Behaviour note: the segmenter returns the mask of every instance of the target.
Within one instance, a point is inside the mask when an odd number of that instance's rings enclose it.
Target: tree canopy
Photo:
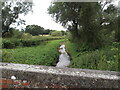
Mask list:
[[[102,2],[68,2],[56,2],[52,3],[50,7],[48,9],[49,14],[53,17],[56,22],[61,24],[61,25],[65,27],[71,32],[73,39],[73,41],[80,42],[78,41],[86,42],[90,44],[94,47],[100,47],[98,46],[102,45],[104,38],[103,40],[103,36],[105,36],[105,31],[107,31],[107,33],[111,33],[114,29],[115,30],[116,25],[115,24],[115,18],[117,18],[117,8],[110,2],[105,1],[104,3]]]
[[[25,31],[25,33],[29,33],[34,36],[37,35],[43,34],[44,28],[40,26],[36,25],[27,25]]]
[[[32,7],[33,3],[31,2],[25,2],[21,1],[21,2],[18,0],[14,0],[10,1],[6,1],[1,4],[3,4],[2,9],[2,31],[3,35],[4,33],[9,31],[10,29],[10,25],[12,25],[12,24],[17,22],[19,24],[17,25],[24,24],[25,24],[25,21],[19,18],[20,13],[21,14],[25,14],[24,15],[28,14],[29,11],[32,11]]]

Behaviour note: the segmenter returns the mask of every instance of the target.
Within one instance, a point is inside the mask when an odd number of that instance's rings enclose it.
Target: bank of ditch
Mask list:
[[[120,47],[120,43],[118,42],[114,42],[111,44],[98,49],[93,50],[86,46],[87,45],[74,43],[67,41],[66,44],[67,51],[68,51],[71,57],[71,62],[69,66],[70,68],[74,68],[89,69],[103,70],[116,71],[120,71],[120,64],[119,60],[120,54],[120,50],[118,48]]]
[[[55,66],[58,61],[59,55],[58,51],[58,47],[60,42],[64,41],[64,39],[59,39],[61,40],[56,40],[48,41],[47,43],[43,43],[40,45],[39,46],[27,47],[21,48],[23,47],[12,49],[3,49],[2,52],[3,50],[2,54],[2,58],[3,62],[14,63],[27,64],[40,65]]]
[[[118,49],[118,48],[120,45],[120,43],[114,42],[114,43],[110,45],[99,49],[93,50],[89,50],[89,48],[84,45],[78,45],[69,41],[66,41],[65,43],[67,51],[69,54],[71,58],[70,59],[70,65],[67,67],[73,68],[90,69],[103,70],[116,71],[120,71],[120,64],[118,60],[119,60],[120,52]],[[27,47],[21,48],[23,47],[12,49],[3,49],[2,58],[3,62],[14,63],[27,64],[38,65],[55,66],[56,66],[57,63],[59,59],[59,55],[58,51],[59,43],[65,41],[65,39],[59,39],[61,40],[56,40],[48,41],[48,43],[43,43],[40,45],[39,46]]]

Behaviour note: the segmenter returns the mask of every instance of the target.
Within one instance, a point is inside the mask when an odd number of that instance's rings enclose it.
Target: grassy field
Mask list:
[[[120,65],[119,59],[118,59],[120,55],[120,50],[119,52],[118,48],[120,45],[120,43],[118,43],[114,42],[112,45],[104,47],[104,48],[93,50],[89,50],[87,46],[75,44],[76,43],[72,43],[68,41],[69,42],[66,42],[67,51],[70,53],[71,57],[71,62],[69,67],[74,68],[90,69],[105,70],[116,71],[120,71],[119,67]]]
[[[41,65],[54,66],[58,60],[59,57],[58,48],[60,42],[65,41],[67,51],[68,51],[71,57],[71,62],[69,66],[71,68],[91,69],[102,70],[119,71],[120,71],[119,66],[120,63],[119,63],[118,59],[120,55],[120,50],[119,52],[118,48],[120,45],[120,43],[115,42],[111,45],[98,49],[94,50],[88,49],[90,48],[83,44],[81,44],[73,43],[64,39],[59,39],[61,40],[54,40],[45,42],[37,46],[27,47],[20,47],[12,49],[3,49],[3,54],[2,56],[3,62],[16,63],[26,64]]]
[[[59,53],[58,52],[58,46],[61,41],[64,41],[64,39],[60,39],[62,40],[54,40],[47,42],[49,43],[44,43],[38,46],[28,47],[21,48],[9,49],[3,49],[3,62],[15,63],[28,64],[44,65],[51,66],[55,65],[57,60],[58,60]]]

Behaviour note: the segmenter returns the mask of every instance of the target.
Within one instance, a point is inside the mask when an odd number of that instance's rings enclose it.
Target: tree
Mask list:
[[[103,19],[100,21],[102,21],[101,25],[102,23],[101,27],[102,25],[102,33],[104,36],[104,38],[105,36],[108,42],[112,42],[114,40],[115,42],[116,37],[120,36],[116,33],[118,33],[118,23],[119,25],[118,20],[119,15],[118,12],[118,8],[112,4],[110,4],[107,8],[103,10],[102,15]]]
[[[116,26],[117,24],[117,28],[115,34],[115,38],[117,42],[120,42],[120,17],[119,15],[117,19],[116,22],[117,20]]]
[[[45,29],[42,34],[45,35],[46,35],[50,34],[51,30],[49,29]]]
[[[51,14],[53,18],[54,18],[57,23],[60,22],[58,23],[63,24],[61,25],[69,29],[70,29],[72,28],[70,27],[75,28],[76,32],[77,31],[78,22],[80,18],[79,19],[79,14],[78,14],[80,10],[81,5],[80,7],[81,4],[77,4],[77,2],[71,3],[72,2],[67,3],[63,2],[57,2],[53,3],[48,9],[50,15]],[[76,34],[78,33],[74,33]]]
[[[98,12],[100,8],[100,5],[96,2],[89,3],[87,2],[82,3],[84,2],[77,3],[79,2],[56,2],[54,3],[50,6],[48,10],[49,12],[55,20],[57,22],[58,22],[68,29],[72,34],[73,37],[76,42],[78,42],[83,39],[88,42],[88,41],[93,42],[95,38],[93,37],[97,36],[98,32],[96,32],[100,30],[93,30],[98,28],[97,22],[98,20]],[[94,33],[92,32],[97,31]],[[97,25],[94,25],[95,24]]]
[[[27,25],[25,31],[25,33],[29,33],[34,36],[36,35],[40,35],[41,34],[42,36],[44,29],[44,28],[40,26],[36,25]]]
[[[61,24],[61,25],[65,27],[71,32],[73,40],[76,42],[82,41],[80,42],[86,42],[95,48],[98,47],[102,45],[105,38],[103,40],[102,35],[102,34],[104,35],[102,31],[106,26],[110,26],[111,28],[111,25],[114,26],[113,24],[114,18],[113,20],[114,16],[113,16],[116,12],[116,10],[114,6],[109,2],[105,1],[104,3],[102,2],[78,2],[54,2],[48,9],[50,15],[54,18],[56,22]],[[107,23],[111,23],[107,25],[104,24]],[[107,9],[105,9],[105,6],[107,6]],[[114,14],[110,13],[113,12]],[[110,17],[105,17],[108,16]]]
[[[62,34],[62,36],[66,35],[67,33],[65,31],[61,30]]]
[[[2,11],[2,31],[3,37],[5,33],[10,31],[10,25],[12,25],[12,24],[17,22],[18,24],[18,25],[26,23],[25,22],[25,21],[20,19],[19,16],[20,14],[24,14],[24,15],[28,14],[29,11],[32,11],[32,4],[33,6],[32,2],[25,2],[21,1],[21,3],[19,0],[16,0],[12,1],[6,1],[1,4],[3,4]]]

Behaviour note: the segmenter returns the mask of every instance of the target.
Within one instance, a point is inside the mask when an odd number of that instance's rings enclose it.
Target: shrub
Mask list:
[[[15,43],[14,43],[10,40],[3,40],[2,45],[3,48],[8,48],[6,49],[10,48],[9,49],[15,48]]]
[[[65,37],[67,37],[69,41],[73,41],[72,38],[72,34],[69,32],[67,32],[67,36]]]
[[[28,33],[23,33],[22,38],[23,39],[31,39],[32,37],[32,35]]]
[[[22,38],[23,32],[18,30],[13,29],[15,30],[11,31],[13,32],[13,38],[17,38],[18,39]]]
[[[3,49],[2,54],[2,61],[4,62],[8,62],[8,63],[12,62],[12,53],[10,52],[4,51]]]
[[[63,39],[60,37],[40,37],[40,36],[36,38],[24,39],[19,39],[13,38],[7,39],[3,39],[2,46],[3,48],[10,49],[18,47],[23,47],[21,46],[25,47],[29,47],[39,45],[44,42],[49,41],[47,40],[52,40]]]
[[[119,68],[119,60],[118,62],[119,55],[118,55],[120,52],[118,49],[119,44],[115,42],[114,41],[113,45],[107,46],[103,48],[99,49],[92,50],[91,48],[91,50],[88,48],[83,44],[83,46],[79,45],[74,44],[76,43],[71,43],[69,42],[65,44],[68,46],[66,46],[70,54],[72,59],[71,62],[70,66],[68,67],[75,68],[90,69],[105,70],[116,71],[120,71]]]
[[[60,31],[55,31],[50,34],[53,36],[62,36],[62,32]]]

